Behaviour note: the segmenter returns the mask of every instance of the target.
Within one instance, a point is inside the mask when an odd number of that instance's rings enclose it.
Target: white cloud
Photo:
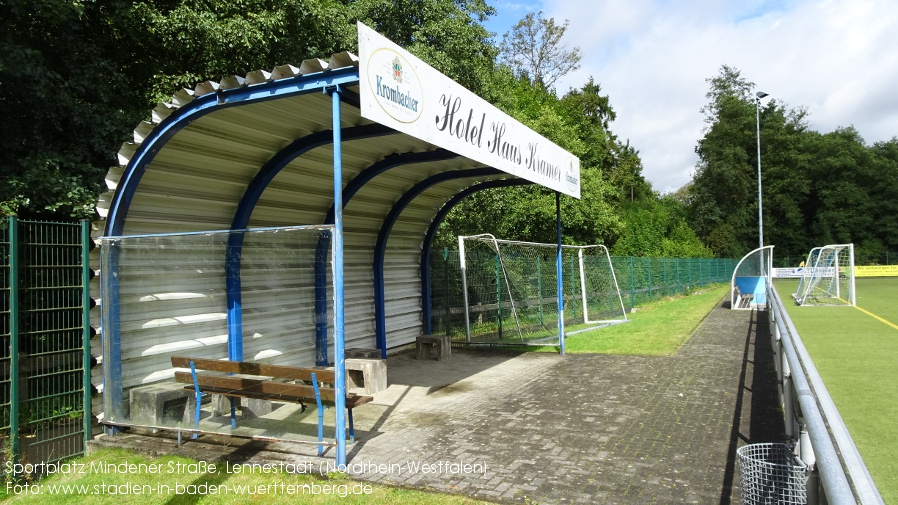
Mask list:
[[[791,108],[807,106],[811,128],[826,133],[840,126],[855,126],[868,143],[890,139],[898,133],[898,33],[898,3],[891,0],[863,0],[848,2],[829,0],[731,2],[707,0],[670,1],[666,0],[547,0],[541,5],[547,17],[570,21],[565,43],[580,47],[584,54],[581,70],[565,78],[558,89],[582,85],[592,75],[609,96],[619,119],[611,126],[615,133],[641,151],[645,175],[659,191],[673,191],[690,180],[697,158],[693,151],[705,125],[700,109],[706,103],[707,79],[716,75],[723,64],[739,69],[743,77]]]

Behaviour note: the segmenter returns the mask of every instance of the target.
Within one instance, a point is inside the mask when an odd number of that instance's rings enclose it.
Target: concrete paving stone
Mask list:
[[[357,444],[348,446],[349,463],[398,464],[402,472],[350,474],[353,478],[451,492],[503,502],[553,504],[712,503],[722,505],[739,503],[735,450],[746,443],[783,441],[782,417],[776,399],[774,375],[765,313],[734,311],[720,303],[673,356],[560,355],[471,348],[453,348],[451,361],[419,361],[410,352],[388,357],[388,388],[373,395],[374,401],[355,410]],[[319,463],[313,451],[305,447],[296,453]],[[412,465],[431,465],[437,472],[414,471]],[[177,449],[187,455],[193,441]],[[325,457],[333,458],[332,448]]]

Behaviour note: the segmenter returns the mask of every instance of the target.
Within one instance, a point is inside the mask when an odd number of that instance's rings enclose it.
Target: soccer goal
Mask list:
[[[562,280],[563,306],[559,308],[558,285],[557,244],[550,244],[502,240],[488,234],[459,237],[460,266],[465,302],[466,337],[469,342],[550,345],[558,340],[558,318],[561,313],[566,326],[566,335],[593,328],[628,321],[607,248],[600,245],[582,246],[562,245]]]
[[[812,249],[804,266],[798,288],[792,296],[798,305],[807,306],[826,306],[841,305],[854,306],[856,302],[854,263],[854,251],[853,244],[835,244]]]

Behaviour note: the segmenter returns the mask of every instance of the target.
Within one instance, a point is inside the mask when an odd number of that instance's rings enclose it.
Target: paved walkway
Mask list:
[[[388,359],[390,388],[375,395],[375,402],[355,410],[358,443],[349,448],[349,471],[354,477],[380,483],[422,487],[503,502],[570,503],[702,503],[726,504],[739,502],[735,449],[746,443],[783,441],[781,413],[776,405],[775,380],[768,337],[756,342],[757,316],[753,311],[733,311],[722,305],[713,311],[676,355],[669,357],[546,354],[454,349],[450,361],[418,361],[408,352]],[[268,444],[279,456],[260,452],[249,443],[240,451],[246,458],[314,459],[312,449],[302,444]],[[210,444],[190,442],[177,451],[200,451],[199,456],[235,458],[235,454],[216,456]],[[143,445],[169,453],[156,442]]]

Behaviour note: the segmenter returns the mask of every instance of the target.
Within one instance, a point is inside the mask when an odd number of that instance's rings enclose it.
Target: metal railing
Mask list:
[[[797,456],[806,464],[814,468],[827,503],[836,504],[860,503],[865,505],[884,503],[840,415],[783,304],[772,283],[768,283],[767,293],[768,311],[780,396],[784,408],[786,435],[796,443]],[[815,485],[809,484],[808,502],[813,504],[821,502]]]

